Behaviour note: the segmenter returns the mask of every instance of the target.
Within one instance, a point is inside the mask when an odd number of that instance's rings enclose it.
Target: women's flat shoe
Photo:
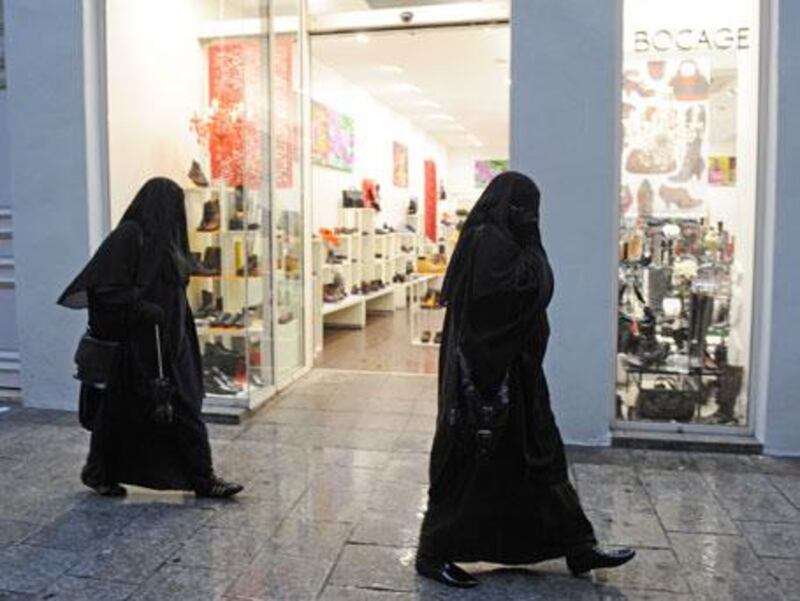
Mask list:
[[[591,549],[578,555],[568,556],[566,560],[569,569],[573,575],[582,575],[594,569],[603,568],[611,568],[620,566],[628,562],[634,558],[637,553],[632,549],[626,548],[610,550],[604,550],[597,547]]]
[[[448,561],[433,560],[425,558],[418,557],[416,561],[416,570],[420,575],[425,577],[455,588],[472,588],[478,585],[480,582],[458,566]]]
[[[210,498],[225,499],[233,497],[244,489],[243,485],[226,481],[218,477],[214,476],[206,486],[196,491],[196,496],[204,498]]]

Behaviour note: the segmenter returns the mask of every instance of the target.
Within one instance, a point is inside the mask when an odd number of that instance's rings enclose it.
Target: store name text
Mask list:
[[[634,34],[634,51],[638,53],[649,52],[693,51],[702,50],[746,50],[750,48],[751,40],[751,31],[749,27],[739,27],[741,28],[696,29],[691,28],[676,30],[663,29],[655,31],[638,30]]]

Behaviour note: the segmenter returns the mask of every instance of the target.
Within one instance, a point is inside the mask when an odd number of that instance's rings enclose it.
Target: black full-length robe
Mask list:
[[[71,308],[89,308],[88,326],[95,337],[120,342],[120,357],[109,387],[102,391],[83,385],[80,392],[82,404],[92,407],[90,450],[83,478],[94,485],[124,483],[159,489],[197,490],[207,485],[213,475],[211,453],[206,427],[201,417],[203,396],[202,366],[194,320],[185,293],[187,282],[185,264],[188,248],[183,191],[173,181],[158,178],[149,181],[139,192],[117,227],[106,239],[84,269],[61,296],[58,303]],[[160,322],[163,366],[177,393],[173,401],[175,417],[171,425],[158,425],[152,417],[153,401],[148,395],[148,383],[158,376],[155,322]]]
[[[419,555],[451,561],[484,561],[506,564],[524,564],[564,556],[596,544],[593,529],[568,478],[563,443],[552,412],[547,384],[542,365],[550,333],[546,312],[553,290],[553,276],[538,234],[538,189],[529,178],[510,171],[494,179],[471,213],[452,258],[444,284],[443,297],[447,307],[440,357],[438,418],[430,461],[429,503],[420,534]],[[464,395],[462,374],[465,369],[484,398],[498,394],[502,383],[507,382],[510,399],[506,424],[493,432],[494,446],[486,456],[479,453],[475,424],[470,421],[469,395]],[[466,363],[459,360],[459,348]]]

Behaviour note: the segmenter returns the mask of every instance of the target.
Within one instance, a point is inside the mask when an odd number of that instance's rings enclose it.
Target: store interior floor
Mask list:
[[[397,311],[390,314],[369,314],[367,328],[358,330],[326,328],[324,334],[324,348],[314,365],[321,368],[421,374],[437,374],[439,346],[412,346],[408,311]]]

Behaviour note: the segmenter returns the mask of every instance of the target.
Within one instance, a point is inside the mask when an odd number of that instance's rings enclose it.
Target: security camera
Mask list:
[[[413,21],[414,16],[413,12],[409,11],[404,11],[400,13],[400,18],[402,22],[406,24],[411,23],[412,19]]]

